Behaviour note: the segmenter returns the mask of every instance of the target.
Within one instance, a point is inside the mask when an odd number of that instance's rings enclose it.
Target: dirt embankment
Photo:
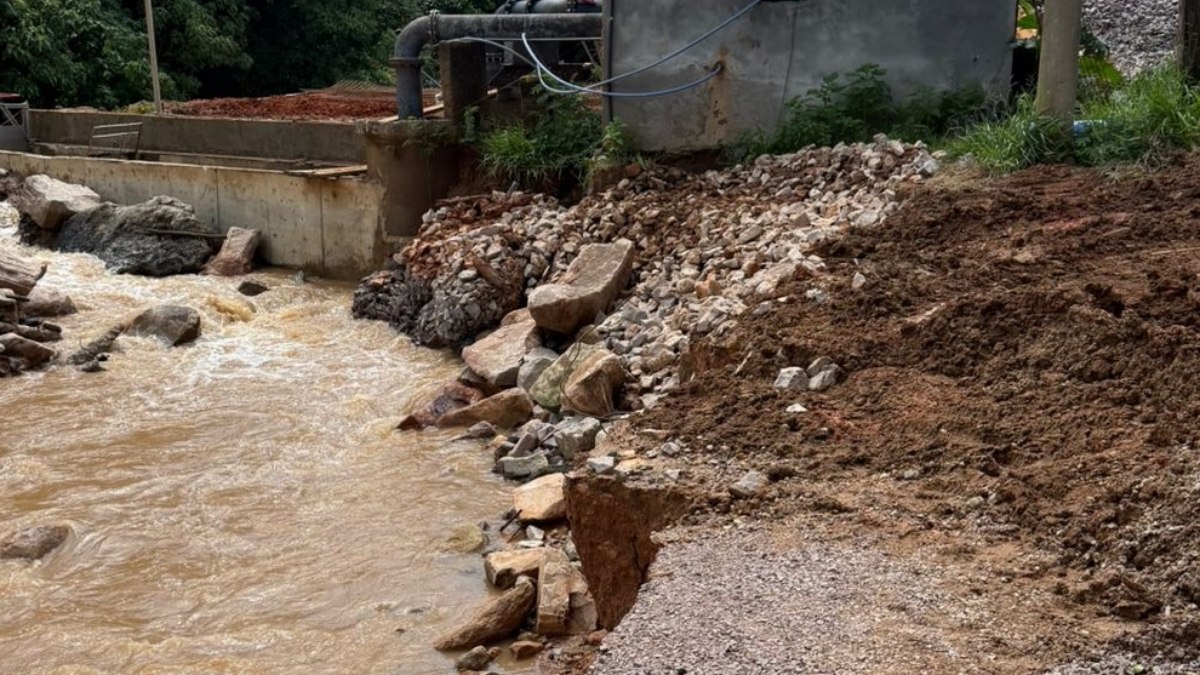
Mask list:
[[[911,546],[952,533],[984,544],[954,548],[957,564],[994,571],[997,551],[1006,550],[1004,584],[1014,577],[1055,597],[1061,611],[1080,617],[1091,616],[1132,632],[1121,644],[1178,658],[1196,658],[1200,578],[1200,316],[1200,162],[1194,160],[1144,174],[1115,175],[1064,168],[1040,168],[997,181],[944,179],[913,191],[907,204],[882,227],[856,230],[821,247],[829,270],[780,290],[792,299],[744,318],[733,335],[701,341],[693,348],[694,379],[636,423],[643,453],[661,446],[661,429],[685,450],[669,464],[685,466],[691,488],[707,496],[706,513],[685,518],[690,523],[733,516],[772,520],[819,513],[835,534]],[[794,393],[772,387],[781,368],[805,365],[823,355],[845,368],[845,381],[826,392]],[[773,478],[768,490],[750,499],[731,498],[727,489],[744,468],[758,468]],[[829,292],[823,303],[803,299],[813,285]],[[799,402],[807,412],[786,411]]]
[[[358,119],[378,119],[395,115],[395,103],[392,96],[380,96],[367,94],[307,92],[302,93],[256,98],[227,98],[199,100],[169,104],[168,113],[190,116],[280,120],[331,121],[346,121]]]

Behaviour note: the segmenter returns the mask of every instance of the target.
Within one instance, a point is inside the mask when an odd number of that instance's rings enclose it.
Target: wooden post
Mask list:
[[[1046,0],[1043,21],[1041,26],[1042,36],[1038,86],[1035,107],[1038,114],[1059,119],[1069,124],[1073,119],[1076,103],[1078,80],[1078,65],[1082,20],[1082,0]]]
[[[156,44],[152,0],[144,0],[145,14],[149,47],[149,58],[151,71],[153,95],[156,113],[162,113],[162,106]]]
[[[1177,56],[1179,67],[1191,82],[1200,82],[1200,0],[1179,0],[1179,18],[1177,42]]]

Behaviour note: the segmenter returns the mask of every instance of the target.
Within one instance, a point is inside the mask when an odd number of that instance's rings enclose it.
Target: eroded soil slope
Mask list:
[[[844,527],[887,531],[902,520],[917,531],[983,533],[1043,561],[1019,574],[1053,591],[1065,607],[1121,623],[1135,632],[1152,627],[1156,645],[1183,659],[1200,649],[1193,621],[1200,598],[1200,184],[1200,163],[1194,160],[1148,173],[1114,175],[1063,168],[1037,168],[1000,181],[942,180],[917,190],[883,228],[855,231],[823,247],[830,274],[797,280],[786,292],[792,298],[746,317],[732,338],[699,343],[694,351],[695,378],[640,423],[643,428],[667,429],[690,450],[698,484],[709,480],[712,510],[740,514],[851,513],[867,502],[878,507],[871,523],[845,518]],[[771,386],[780,368],[806,365],[818,356],[829,356],[846,369],[845,381],[824,393],[781,391]],[[775,481],[761,499],[731,500],[716,480],[723,465],[766,469]],[[823,304],[804,298],[816,284],[829,291]],[[808,412],[785,412],[799,402]]]

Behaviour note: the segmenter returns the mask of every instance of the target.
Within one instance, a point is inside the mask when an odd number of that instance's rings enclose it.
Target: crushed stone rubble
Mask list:
[[[1165,62],[1171,58],[1175,46],[1178,17],[1178,0],[1139,0],[1135,2],[1120,0],[1087,0],[1084,4],[1084,20],[1087,27],[1106,48],[1110,58],[1120,71],[1126,75],[1131,75]]]
[[[573,338],[587,337],[620,357],[628,375],[625,403],[637,410],[678,386],[680,357],[698,337],[728,331],[737,317],[776,302],[823,301],[826,293],[815,284],[804,298],[780,297],[786,281],[804,275],[819,275],[824,265],[809,249],[851,226],[877,227],[898,207],[897,188],[933,176],[940,163],[922,144],[911,145],[879,136],[871,143],[807,149],[795,154],[763,157],[728,170],[691,173],[668,167],[629,171],[630,178],[569,208],[548,197],[518,192],[452,200],[427,213],[419,237],[393,260],[391,267],[365,279],[354,297],[355,316],[386,320],[420,344],[437,347],[461,347],[526,303],[526,293],[539,285],[559,281],[584,245],[627,239],[636,245],[631,284],[607,314],[553,346],[561,348]]]

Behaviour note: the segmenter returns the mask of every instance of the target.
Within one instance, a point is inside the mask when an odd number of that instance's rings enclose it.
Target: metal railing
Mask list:
[[[143,122],[99,125],[93,127],[88,145],[88,156],[119,156],[131,159],[137,159],[140,152],[140,140]]]
[[[24,151],[28,149],[29,142],[28,125],[28,102],[8,102],[0,97],[0,149]]]

